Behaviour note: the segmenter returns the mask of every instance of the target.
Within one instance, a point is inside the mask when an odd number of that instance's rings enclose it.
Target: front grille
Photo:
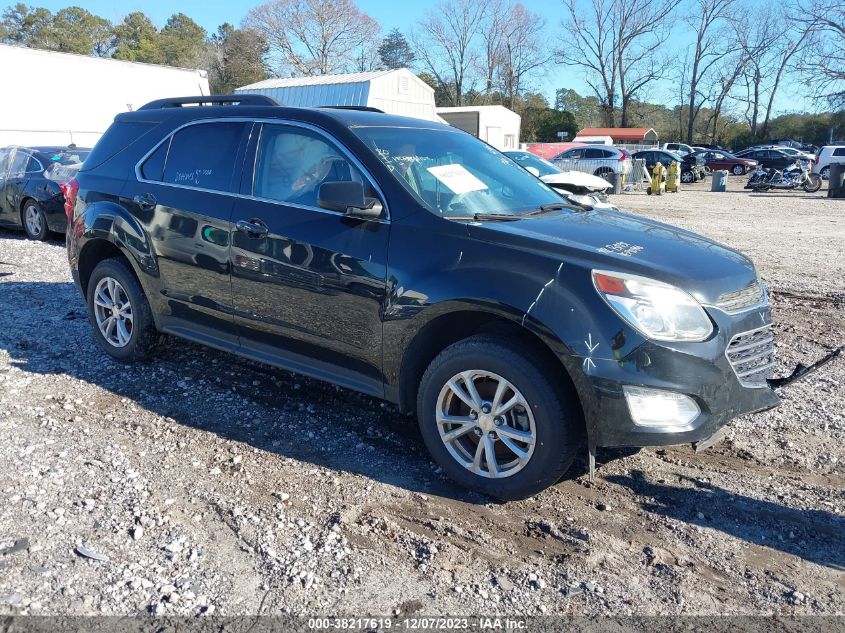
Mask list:
[[[767,379],[773,377],[775,364],[774,357],[774,336],[770,325],[763,328],[736,335],[730,342],[726,351],[726,355],[741,384],[746,387],[761,387],[767,385]]]
[[[759,305],[765,302],[766,298],[765,288],[762,282],[758,281],[740,290],[722,294],[718,299],[716,303],[716,307],[729,314],[735,314],[751,307]]]

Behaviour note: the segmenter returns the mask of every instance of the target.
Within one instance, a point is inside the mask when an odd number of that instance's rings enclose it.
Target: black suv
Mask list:
[[[775,359],[768,298],[751,262],[741,254],[695,234],[625,213],[569,206],[557,193],[504,155],[469,134],[443,124],[354,109],[286,108],[258,95],[193,99],[201,107],[179,107],[191,99],[155,102],[117,117],[67,190],[69,263],[87,306],[96,342],[115,359],[132,362],[148,355],[164,332],[383,398],[416,415],[425,444],[444,471],[465,486],[504,499],[526,497],[554,483],[568,470],[585,438],[593,466],[596,447],[663,445],[707,440],[734,416],[775,406],[780,401],[768,383]]]

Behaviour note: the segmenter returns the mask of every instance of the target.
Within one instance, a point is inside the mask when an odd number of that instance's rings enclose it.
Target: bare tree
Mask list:
[[[669,17],[676,4],[674,0],[619,0],[612,3],[616,32],[616,50],[621,106],[621,127],[628,127],[629,123],[631,103],[646,86],[662,77],[668,59],[659,55],[660,45],[668,36],[670,30]]]
[[[692,49],[688,77],[686,143],[692,143],[696,120],[701,109],[708,99],[709,95],[702,92],[706,78],[715,65],[724,57],[738,51],[738,44],[725,32],[737,0],[698,0],[692,3],[691,15],[687,16],[687,22],[693,31],[695,39]]]
[[[711,143],[717,143],[718,127],[725,104],[738,81],[743,75],[747,62],[747,58],[741,51],[724,57],[713,74],[712,89],[709,91],[712,97],[712,106],[708,123],[709,134]]]
[[[801,60],[800,66],[807,76],[807,83],[813,86],[815,97],[826,100],[833,108],[845,109],[845,6],[839,0],[815,0],[805,8],[799,19],[806,30],[810,32],[808,43],[812,54]]]
[[[742,100],[746,105],[745,117],[753,137],[758,133],[758,121],[767,86],[766,85],[773,61],[771,52],[776,42],[783,37],[786,27],[782,17],[773,12],[771,8],[765,5],[758,5],[757,10],[751,13],[749,22],[753,28],[748,28],[747,24],[736,24],[734,31],[736,40],[740,47],[743,69],[742,74],[745,83],[746,95]]]
[[[665,60],[660,57],[659,45],[666,37],[670,29],[669,18],[676,3],[669,0],[592,0],[588,3],[577,0],[564,0],[565,17],[564,24],[568,34],[567,45],[557,51],[559,61],[581,68],[591,88],[602,102],[605,110],[605,125],[612,126],[616,123],[617,101],[620,105],[620,122],[623,127],[629,125],[631,103],[644,88],[662,76]]]
[[[378,23],[360,10],[353,0],[271,0],[250,10],[244,21],[244,27],[254,30],[267,42],[270,57],[274,64],[278,74],[318,75],[356,70],[361,64],[361,51],[367,49],[368,43],[377,41],[379,29]]]
[[[473,79],[472,73],[478,66],[479,58],[477,43],[485,21],[486,13],[484,0],[444,0],[421,21],[412,37],[415,49],[423,66],[435,79],[451,105],[460,106]]]
[[[500,76],[502,90],[506,97],[508,107],[514,108],[518,97],[525,89],[525,85],[531,76],[552,60],[543,41],[542,34],[546,22],[519,2],[510,9],[501,57],[502,61]]]
[[[557,58],[560,62],[580,68],[585,76],[585,80],[601,103],[603,114],[603,122],[605,126],[614,127],[617,96],[618,74],[618,60],[615,49],[615,30],[613,26],[613,12],[609,2],[605,0],[590,0],[588,9],[583,8],[577,0],[563,0],[565,13],[564,26],[568,36],[565,45],[556,51]]]
[[[512,17],[508,15],[510,7],[506,6],[506,0],[490,0],[485,9],[484,21],[479,34],[481,45],[481,52],[479,58],[480,69],[483,74],[484,84],[484,100],[489,103],[492,99],[498,74],[504,61],[504,53],[507,37],[508,23]]]

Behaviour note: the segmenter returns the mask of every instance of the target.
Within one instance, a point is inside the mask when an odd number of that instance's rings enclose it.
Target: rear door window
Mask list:
[[[161,183],[224,192],[235,192],[239,183],[240,169],[236,169],[236,162],[244,133],[245,124],[241,122],[217,122],[191,125],[173,134],[167,153]],[[157,161],[162,160],[158,153],[159,148],[149,157],[151,177],[155,175]],[[142,170],[146,175],[146,162]]]
[[[845,147],[841,148],[836,148],[833,153],[832,155],[835,156],[845,156]]]

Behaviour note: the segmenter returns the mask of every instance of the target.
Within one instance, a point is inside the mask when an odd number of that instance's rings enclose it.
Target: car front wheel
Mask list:
[[[684,183],[689,183],[693,182],[694,178],[693,173],[689,171],[685,172],[682,172],[681,177],[681,181]]]
[[[454,344],[442,352],[431,364],[423,377],[418,397],[418,420],[422,436],[432,456],[448,476],[464,487],[504,500],[522,499],[536,493],[557,482],[570,467],[582,440],[583,424],[575,397],[550,380],[554,370],[536,362],[507,338],[479,335]]]
[[[153,319],[151,309],[140,285],[126,261],[119,258],[110,258],[100,262],[93,271],[87,286],[87,298],[89,319],[93,327],[95,339],[103,351],[116,360],[123,362],[132,362],[145,358],[154,350],[159,338]]]
[[[746,172],[746,168],[742,165],[736,164],[732,169],[733,174],[739,176],[744,175]]]

